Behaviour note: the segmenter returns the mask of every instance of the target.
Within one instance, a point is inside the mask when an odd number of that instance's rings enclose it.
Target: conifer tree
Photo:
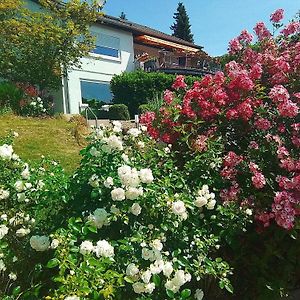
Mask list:
[[[126,15],[122,10],[120,17],[119,15],[119,17],[120,19],[127,20]]]
[[[175,20],[173,24],[170,28],[173,32],[173,36],[180,38],[189,42],[194,42],[193,37],[193,35],[191,31],[191,26],[189,21],[189,17],[185,8],[185,7],[182,2],[179,2],[178,5],[177,10],[178,11],[174,13],[173,19]]]

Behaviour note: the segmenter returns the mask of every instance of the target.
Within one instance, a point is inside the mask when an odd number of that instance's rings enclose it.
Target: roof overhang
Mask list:
[[[197,48],[192,47],[173,42],[162,39],[147,35],[141,35],[135,37],[135,40],[143,43],[149,45],[157,46],[159,47],[175,49],[175,50],[183,52],[195,53],[199,52],[199,49]]]

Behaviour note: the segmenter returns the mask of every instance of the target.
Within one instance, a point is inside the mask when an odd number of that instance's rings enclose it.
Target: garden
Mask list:
[[[139,128],[124,129],[119,121],[113,121],[112,126],[96,128],[88,138],[88,144],[80,153],[82,158],[79,167],[68,175],[56,160],[45,157],[33,162],[25,162],[15,151],[15,144],[19,137],[15,131],[0,140],[0,298],[4,300],[33,299],[57,300],[110,299],[163,300],[167,299],[208,300],[268,300],[285,299],[300,287],[300,113],[300,22],[294,21],[282,26],[283,10],[278,10],[269,17],[276,33],[271,34],[264,23],[258,22],[254,28],[256,39],[245,30],[229,43],[229,54],[222,59],[223,71],[208,75],[192,83],[179,75],[164,93],[159,105],[148,106],[141,116]],[[21,88],[30,100],[21,108],[33,114],[36,109],[48,110],[47,101],[39,100],[36,91],[31,95],[26,87]]]

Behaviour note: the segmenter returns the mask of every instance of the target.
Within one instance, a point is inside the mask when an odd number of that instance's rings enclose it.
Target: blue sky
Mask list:
[[[257,21],[264,21],[268,24],[269,15],[278,8],[285,8],[285,20],[291,19],[300,8],[300,0],[187,0],[183,2],[189,15],[192,31],[194,38],[196,44],[204,46],[204,50],[213,56],[221,55],[226,52],[229,40],[238,35],[243,29],[247,29],[251,32]],[[107,14],[114,16],[119,16],[122,10],[125,12],[128,19],[134,22],[148,26],[157,29],[166,33],[171,33],[169,28],[173,21],[173,15],[176,10],[178,2],[177,0],[108,0],[103,10]]]

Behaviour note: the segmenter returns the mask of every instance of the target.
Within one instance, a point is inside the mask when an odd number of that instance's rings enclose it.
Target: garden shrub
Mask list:
[[[19,110],[19,104],[23,96],[23,91],[16,86],[15,84],[7,82],[0,82],[0,106],[2,109],[7,108],[11,108],[13,111],[18,112]]]
[[[128,120],[130,119],[129,110],[128,112],[128,107],[124,104],[114,104],[109,107],[109,119],[114,120]]]
[[[170,88],[175,78],[175,75],[166,74],[157,72],[153,72],[135,71],[136,72],[125,73],[125,72],[120,75],[116,75],[112,78],[111,83],[111,90],[113,94],[113,102],[117,104],[123,104],[127,105],[130,113],[131,117],[138,113],[138,108],[140,104],[145,104],[154,99],[162,93],[165,89]],[[191,85],[196,79],[200,79],[192,76],[187,76],[187,80]]]
[[[16,114],[24,116],[29,116],[36,117],[44,115],[53,115],[53,100],[51,96],[41,92],[33,86],[25,84],[16,84],[8,82],[0,82],[0,107],[3,109],[10,109]]]
[[[300,23],[295,21],[288,25],[274,38],[262,22],[253,27],[258,39],[254,45],[250,44],[254,36],[244,30],[237,38],[230,41],[229,48],[230,60],[225,66],[224,72],[218,72],[214,76],[208,75],[194,84],[192,88],[188,88],[183,76],[178,76],[172,85],[172,89],[164,92],[164,103],[159,112],[147,112],[140,119],[147,126],[149,134],[155,139],[172,145],[173,149],[180,150],[180,160],[183,164],[196,156],[200,158],[206,154],[212,141],[218,140],[223,146],[221,168],[218,177],[218,188],[224,205],[234,202],[253,211],[254,227],[243,238],[243,244],[228,243],[237,259],[231,258],[237,274],[236,283],[239,288],[238,292],[243,299],[273,299],[284,294],[284,290],[299,286],[299,259],[296,254],[299,249],[299,240],[295,238],[299,234],[300,196],[300,164],[299,149],[300,145],[299,82],[300,63],[299,56],[300,44],[299,37]],[[271,18],[275,28],[279,29],[283,11],[279,9]],[[204,171],[201,163],[192,170],[195,176]],[[280,270],[284,270],[286,275],[284,279]],[[277,253],[276,264],[273,253]],[[244,279],[241,283],[239,273]],[[272,269],[272,274],[267,273]]]

